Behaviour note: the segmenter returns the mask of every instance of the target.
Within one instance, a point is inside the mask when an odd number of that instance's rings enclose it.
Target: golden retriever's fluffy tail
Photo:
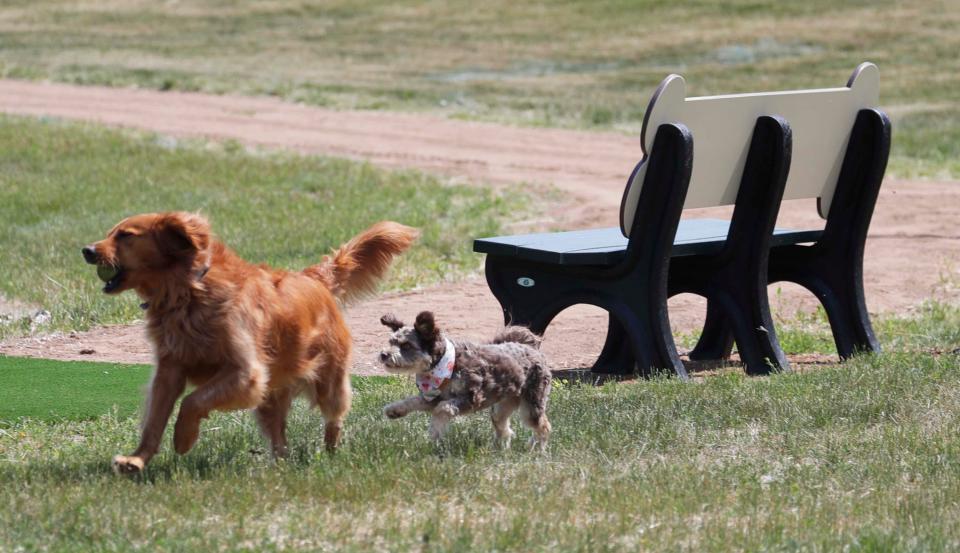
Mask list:
[[[384,221],[375,224],[343,245],[329,256],[325,256],[321,263],[304,269],[303,273],[324,283],[342,304],[347,304],[375,291],[377,281],[384,276],[394,256],[406,251],[420,234],[416,229],[390,221]]]

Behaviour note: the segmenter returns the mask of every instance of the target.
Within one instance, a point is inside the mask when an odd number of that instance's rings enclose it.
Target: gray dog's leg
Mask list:
[[[385,416],[392,419],[403,417],[412,412],[419,411],[430,411],[433,407],[433,403],[426,400],[419,396],[412,396],[385,406],[384,411]]]
[[[495,433],[495,445],[504,449],[509,449],[511,440],[514,435],[510,423],[510,417],[520,404],[520,398],[507,398],[496,404],[491,409],[491,421],[493,425]]]
[[[448,427],[451,420],[462,412],[461,402],[456,399],[451,399],[439,403],[432,411],[432,418],[429,433],[430,439],[434,441],[438,441],[442,438]]]

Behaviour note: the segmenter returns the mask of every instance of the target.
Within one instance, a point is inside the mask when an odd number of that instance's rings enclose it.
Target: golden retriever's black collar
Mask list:
[[[202,268],[197,274],[196,281],[202,280],[208,272],[211,266],[207,265]],[[150,306],[149,302],[143,302],[138,306],[143,310],[147,310]]]

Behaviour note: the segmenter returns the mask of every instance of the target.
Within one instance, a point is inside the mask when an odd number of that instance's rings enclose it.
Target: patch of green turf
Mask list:
[[[23,418],[46,421],[93,419],[110,413],[123,417],[129,416],[137,411],[144,399],[144,388],[149,379],[151,370],[149,366],[84,362],[70,362],[0,356],[0,424],[7,424],[16,419]]]
[[[690,95],[842,86],[856,64],[869,59],[881,67],[882,103],[893,116],[895,136],[890,169],[902,175],[958,176],[956,124],[960,111],[955,92],[960,86],[960,36],[955,2],[939,0],[857,2],[748,0],[625,1],[621,0],[389,2],[381,0],[333,0],[317,3],[289,0],[251,3],[238,0],[158,2],[130,2],[126,0],[47,0],[4,2],[0,10],[0,75],[24,79],[49,79],[72,83],[277,96],[293,101],[340,108],[429,110],[460,118],[496,120],[516,124],[618,129],[637,132],[650,92],[671,71],[686,76]]]
[[[0,116],[0,252],[0,294],[40,306],[52,314],[52,322],[43,329],[83,329],[95,325],[133,321],[141,316],[138,299],[131,293],[111,298],[102,294],[93,268],[82,261],[79,248],[102,237],[119,220],[134,213],[171,210],[198,210],[208,216],[216,234],[248,261],[298,270],[312,264],[372,223],[389,218],[421,229],[421,239],[392,266],[385,289],[401,289],[454,278],[476,270],[481,260],[471,251],[471,237],[498,234],[500,220],[508,215],[515,217],[526,208],[523,194],[500,195],[485,188],[454,185],[417,171],[388,172],[363,163],[279,153],[248,153],[236,144],[182,143],[170,138],[120,132],[95,126]],[[0,322],[0,336],[32,331],[29,319]]]

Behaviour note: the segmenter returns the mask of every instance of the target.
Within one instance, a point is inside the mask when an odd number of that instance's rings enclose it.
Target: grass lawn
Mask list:
[[[296,270],[320,261],[322,256],[374,222],[388,218],[422,229],[422,239],[395,264],[384,288],[399,289],[450,279],[476,269],[481,260],[470,249],[470,237],[496,235],[502,218],[523,216],[525,198],[513,192],[507,199],[481,187],[456,186],[416,171],[388,172],[363,163],[279,153],[264,154],[248,153],[235,144],[178,143],[167,138],[108,130],[101,127],[0,116],[0,252],[0,295],[37,305],[51,312],[52,319],[46,329],[84,329],[94,325],[127,322],[142,317],[135,294],[105,297],[93,270],[81,260],[80,247],[100,238],[120,219],[134,213],[178,209],[201,211],[210,218],[215,232],[246,259]],[[0,323],[0,337],[30,331],[30,319]]]
[[[23,417],[44,421],[92,419],[113,412],[117,416],[126,417],[136,414],[143,401],[145,387],[150,379],[151,367],[142,365],[128,365],[85,362],[68,362],[0,356],[0,426]]]
[[[205,423],[198,447],[182,458],[171,453],[168,434],[163,450],[141,479],[118,478],[110,473],[109,458],[136,446],[138,419],[115,413],[84,421],[19,419],[0,426],[0,505],[0,550],[55,551],[208,550],[496,551],[942,551],[960,548],[960,356],[949,351],[960,344],[960,308],[929,305],[913,319],[890,320],[878,326],[888,352],[806,372],[753,379],[731,372],[692,384],[669,379],[591,386],[561,384],[553,391],[549,413],[555,432],[548,452],[542,456],[524,451],[525,428],[509,452],[491,449],[489,423],[483,414],[460,420],[440,448],[427,442],[424,415],[389,422],[380,415],[383,404],[410,393],[413,385],[401,378],[355,378],[355,401],[342,450],[332,457],[323,453],[320,416],[298,403],[291,417],[292,456],[287,462],[273,463],[249,413],[217,414]]]
[[[93,84],[277,96],[294,101],[341,108],[427,110],[459,117],[553,126],[615,128],[636,133],[652,89],[670,71],[686,75],[690,95],[843,85],[856,63],[873,60],[882,71],[882,102],[894,119],[895,137],[891,168],[899,175],[960,177],[960,104],[954,91],[960,89],[960,8],[955,0],[779,2],[775,0],[707,0],[671,2],[607,0],[512,2],[507,0],[422,2],[273,0],[269,2],[186,0],[159,3],[143,0],[12,0],[0,6],[0,76]]]

